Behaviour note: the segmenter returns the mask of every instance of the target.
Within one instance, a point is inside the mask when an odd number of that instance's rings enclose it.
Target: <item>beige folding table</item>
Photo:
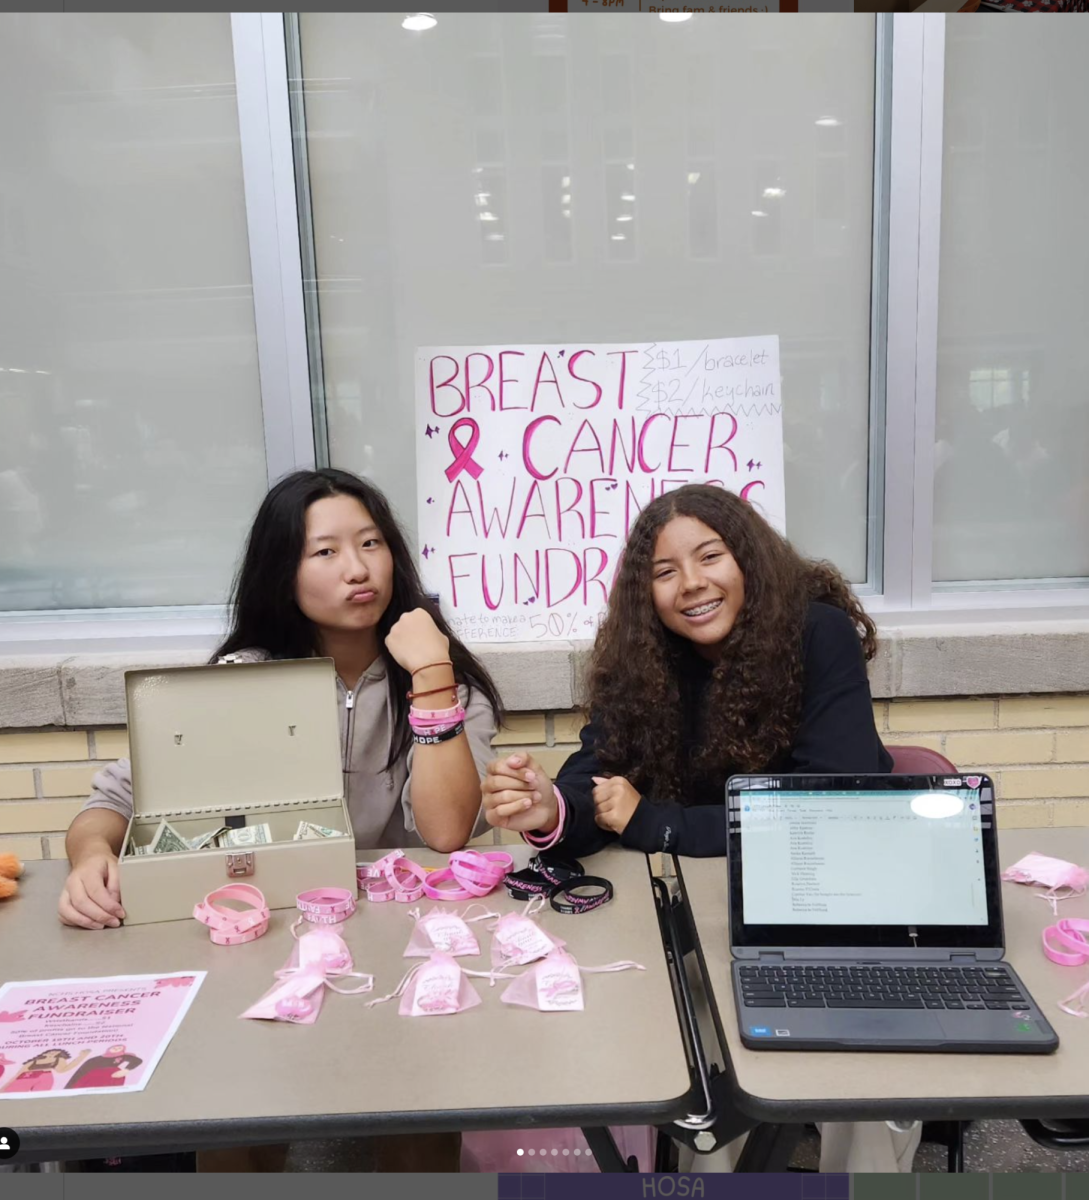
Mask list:
[[[1089,1118],[1089,1022],[1063,1013],[1056,1004],[1089,978],[1089,969],[1061,967],[1046,959],[1041,948],[1041,930],[1055,919],[1048,904],[1033,894],[1040,889],[1002,883],[1007,957],[1059,1035],[1060,1048],[1052,1055],[750,1051],[740,1042],[730,972],[726,861],[721,859],[675,859],[684,902],[691,917],[697,958],[728,1083],[728,1100],[720,1112],[732,1105],[752,1121],[779,1127],[824,1121],[911,1120],[963,1120],[981,1118]],[[998,831],[1002,868],[1034,850],[1080,864],[1089,864],[1089,828]],[[744,1165],[761,1170],[774,1158],[775,1128],[752,1138],[756,1150]],[[1089,918],[1089,895],[1064,901],[1059,908],[1062,916]]]
[[[214,946],[204,925],[188,920],[91,932],[60,926],[55,910],[67,863],[29,863],[18,897],[0,906],[0,979],[7,981],[201,970],[209,975],[144,1091],[127,1095],[64,1096],[0,1100],[0,1124],[20,1132],[23,1160],[51,1160],[387,1133],[580,1126],[595,1134],[609,1124],[665,1124],[690,1112],[693,1082],[658,921],[655,894],[645,857],[614,848],[584,861],[586,871],[612,880],[616,896],[609,905],[582,915],[562,915],[548,908],[541,919],[585,967],[631,958],[647,970],[584,976],[585,1012],[548,1014],[500,1002],[504,982],[472,981],[483,1002],[471,1010],[445,1017],[401,1017],[396,1000],[368,1009],[367,997],[328,994],[317,1022],[310,1027],[238,1018],[271,984],[290,954],[292,910],[275,911],[266,936],[235,948]],[[375,996],[391,992],[413,961],[402,957],[413,927],[405,904],[360,902],[356,914],[341,927],[359,970],[375,974]],[[482,956],[459,960],[473,969],[489,970],[489,935],[477,924]],[[500,888],[486,902],[500,913],[523,907]],[[445,865],[445,856],[413,850],[410,855],[425,866]],[[529,849],[514,849],[523,866]]]

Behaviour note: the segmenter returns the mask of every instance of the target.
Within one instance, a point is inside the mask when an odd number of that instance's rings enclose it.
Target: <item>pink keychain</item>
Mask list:
[[[545,896],[535,896],[527,902],[522,911],[504,914],[492,928],[491,959],[493,971],[500,971],[511,966],[527,965],[565,947],[566,942],[548,933],[534,919],[547,904]]]
[[[499,914],[487,909],[483,904],[471,904],[460,914],[435,907],[423,916],[418,908],[409,910],[408,915],[416,919],[412,935],[402,957],[428,957],[436,951],[448,954],[454,957],[477,956],[481,953],[479,944],[470,924],[480,921],[497,918]],[[485,909],[482,913],[473,917],[466,915],[475,908]]]
[[[1025,884],[1033,884],[1047,888],[1048,892],[1036,894],[1049,902],[1053,912],[1057,915],[1057,902],[1085,893],[1089,884],[1089,872],[1071,863],[1033,852],[1025,856],[1002,873],[1002,880]]]
[[[294,925],[291,932],[296,939],[291,955],[284,967],[275,973],[277,981],[259,1000],[242,1014],[240,1018],[280,1020],[298,1024],[314,1024],[320,1011],[326,988],[348,995],[368,992],[373,989],[373,976],[355,971],[351,953],[337,929],[326,926],[315,926],[299,937]],[[361,984],[351,988],[340,987],[332,980],[351,977],[361,980]]]
[[[505,989],[500,998],[504,1003],[536,1009],[543,1012],[558,1011],[582,1011],[584,1007],[581,974],[612,973],[631,969],[646,970],[643,966],[627,959],[600,967],[580,967],[572,956],[564,951],[558,950],[534,964]]]

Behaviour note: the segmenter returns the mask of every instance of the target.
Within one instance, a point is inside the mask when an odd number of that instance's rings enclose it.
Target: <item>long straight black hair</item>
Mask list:
[[[247,649],[261,649],[278,659],[310,657],[321,652],[317,627],[300,611],[296,599],[296,580],[305,542],[306,512],[315,501],[339,495],[353,496],[367,509],[390,549],[393,563],[392,597],[377,626],[380,653],[385,662],[394,722],[386,771],[408,750],[412,740],[408,717],[411,676],[387,652],[384,637],[403,614],[418,608],[426,610],[449,641],[456,681],[482,693],[491,706],[498,727],[501,721],[501,698],[487,670],[458,639],[424,589],[404,535],[384,495],[372,483],[347,472],[328,468],[294,473],[277,483],[263,500],[250,531],[244,555],[232,588],[230,632],[211,660]]]

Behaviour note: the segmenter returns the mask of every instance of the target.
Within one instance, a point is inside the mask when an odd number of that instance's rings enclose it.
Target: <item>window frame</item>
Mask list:
[[[881,624],[978,623],[1087,616],[1089,588],[1061,580],[932,583],[933,485],[937,366],[946,15],[875,15],[875,118],[867,579],[855,589]],[[270,484],[291,471],[329,463],[301,72],[297,13],[231,13],[231,22],[268,478]],[[184,647],[220,635],[227,617],[224,605],[0,613],[0,646],[27,651]]]

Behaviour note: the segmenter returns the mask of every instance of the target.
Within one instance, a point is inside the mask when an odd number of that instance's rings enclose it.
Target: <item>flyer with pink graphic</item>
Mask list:
[[[142,1092],[204,981],[206,972],[179,972],[170,974],[11,982],[0,985],[0,1099]]]
[[[693,341],[420,348],[416,354],[416,427],[419,549],[422,575],[458,636],[471,641],[560,641],[591,638],[604,611],[628,533],[641,508],[660,495],[688,483],[711,483],[748,499],[780,532],[786,529],[781,385],[778,336],[756,336]]]

